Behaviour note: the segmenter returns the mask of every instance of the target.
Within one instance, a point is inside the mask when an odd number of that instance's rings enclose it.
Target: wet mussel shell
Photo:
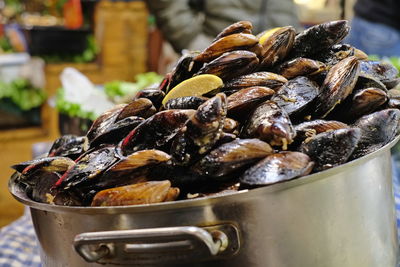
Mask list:
[[[249,21],[239,21],[229,26],[224,29],[217,35],[213,41],[213,42],[226,36],[238,33],[242,33],[251,34],[251,33],[253,26],[251,22]]]
[[[127,155],[139,150],[155,148],[159,148],[165,145],[176,135],[179,130],[185,123],[191,115],[195,114],[195,110],[166,110],[157,113],[142,122],[136,127],[122,140],[120,145],[123,155]]]
[[[255,72],[250,74],[244,75],[230,80],[230,81],[226,82],[224,86],[221,90],[223,92],[228,92],[233,93],[241,89],[257,86],[270,88],[276,91],[284,84],[288,81],[285,77],[271,72]]]
[[[205,64],[195,75],[206,74],[212,74],[217,76],[226,81],[230,80],[238,76],[247,74],[253,72],[258,65],[259,60],[256,54],[245,50],[235,50],[237,51],[228,52],[223,54],[210,62]]]
[[[378,111],[364,116],[357,120],[352,126],[360,129],[361,133],[360,140],[357,145],[352,155],[351,154],[351,159],[355,159],[363,156],[377,150],[385,145],[391,141],[398,134],[400,117],[400,110],[396,109],[386,109],[384,110]]]
[[[242,131],[241,135],[248,138],[258,138],[269,143],[270,145],[275,146],[282,146],[283,150],[286,150],[286,145],[292,143],[296,133],[290,120],[289,116],[284,109],[281,108],[275,101],[267,100],[258,106],[253,112],[248,119],[247,123]]]
[[[242,188],[249,188],[268,185],[288,180],[307,175],[312,171],[314,163],[311,160],[307,155],[299,152],[287,151],[282,151],[284,152],[274,153],[269,155],[259,162],[245,171],[243,175],[239,179]]]
[[[357,128],[344,128],[318,134],[304,141],[298,150],[303,153],[307,154],[315,163],[313,171],[316,172],[331,168],[347,162],[350,156],[353,152],[361,137],[361,130]]]
[[[279,65],[277,69],[277,73],[278,73],[287,79],[291,79],[300,76],[315,75],[320,73],[325,70],[326,70],[326,68],[325,64],[319,61],[311,59],[299,57],[285,62]]]
[[[333,21],[320,24],[313,26],[296,35],[293,47],[289,57],[308,57],[312,58],[313,55],[318,55],[321,51],[328,50],[331,46],[336,44],[340,42],[348,33],[350,29],[346,20],[340,20],[338,21]]]
[[[291,118],[295,118],[301,115],[301,112],[313,103],[314,99],[318,96],[319,90],[318,86],[313,82],[306,77],[300,76],[289,81],[284,85],[281,88],[271,99],[271,100],[276,102],[280,107],[284,109]]]
[[[208,99],[205,97],[191,96],[187,96],[185,97],[174,98],[167,101],[164,106],[165,109],[196,109]]]
[[[146,98],[144,99],[149,99],[157,110],[161,107],[161,103],[165,95],[165,92],[159,89],[145,89],[140,91],[135,95],[135,99]]]
[[[331,68],[328,73],[320,89],[320,92],[316,100],[315,114],[317,117],[324,118],[334,109],[336,105],[342,102],[345,98],[351,94],[356,84],[358,78],[359,70],[359,64],[357,59],[353,56],[344,59]]]
[[[93,200],[90,206],[111,206],[132,205],[149,204],[175,200],[179,194],[179,188],[171,188],[171,183],[167,180],[165,181],[152,181],[117,187],[100,191],[95,195]]]
[[[261,103],[270,98],[276,92],[268,87],[254,86],[255,87],[250,87],[242,89],[234,93],[227,98],[227,105],[228,115],[234,118],[242,118],[249,114],[257,105],[259,103]]]
[[[321,133],[340,129],[349,128],[350,126],[342,122],[333,120],[327,120],[317,119],[319,120],[307,121],[299,124],[295,126],[294,127],[296,131],[295,143],[298,145],[300,144],[308,138],[310,138],[316,135]]]
[[[259,41],[257,37],[251,34],[239,33],[230,34],[220,38],[216,40],[208,47],[193,59],[196,61],[205,62],[209,62],[224,54],[228,52],[240,50],[246,50],[256,45]]]
[[[209,176],[216,178],[226,175],[239,170],[243,167],[247,166],[272,153],[273,151],[269,144],[257,139],[237,139],[232,142],[226,143],[213,150],[193,166],[192,169],[199,174]]]
[[[221,135],[227,112],[226,94],[220,93],[199,106],[195,113],[186,121],[184,127],[180,129],[178,134],[175,136],[171,146],[171,154],[178,163],[185,165],[193,161],[196,157],[209,151],[217,142]]]
[[[48,156],[51,157],[58,156],[74,158],[78,157],[81,154],[87,151],[89,147],[89,142],[87,137],[85,136],[67,135],[63,135],[54,142],[48,153]]]
[[[30,174],[39,169],[51,172],[64,172],[76,163],[71,159],[67,157],[55,156],[50,157],[45,157],[27,161],[16,164],[10,167],[21,173],[21,177],[28,178]]]
[[[104,132],[93,139],[90,144],[91,147],[96,147],[102,144],[113,144],[117,145],[127,134],[135,128],[142,122],[144,121],[144,118],[135,116],[130,116],[132,117],[127,117],[113,124]]]

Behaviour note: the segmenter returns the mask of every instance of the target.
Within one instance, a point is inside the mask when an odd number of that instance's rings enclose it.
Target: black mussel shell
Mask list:
[[[142,117],[130,116],[132,117],[127,117],[119,121],[118,121],[109,127],[106,131],[94,138],[90,144],[91,147],[95,147],[100,145],[103,144],[117,144],[125,137],[144,120]]]
[[[281,89],[270,99],[276,102],[280,107],[284,109],[291,118],[299,116],[306,107],[310,105],[317,96],[319,92],[318,85],[307,78],[307,77],[300,76],[291,80],[287,83],[281,87]]]
[[[57,139],[53,144],[48,153],[48,156],[51,157],[57,156],[68,157],[75,159],[77,157],[88,150],[89,146],[88,138],[85,136],[68,135],[64,135]]]
[[[347,96],[351,94],[356,84],[358,77],[359,72],[359,68],[358,59],[352,56],[342,60],[330,69],[320,89],[320,92],[316,100],[316,104],[315,113],[316,116],[322,118],[326,117],[335,107],[338,104],[345,100]]]
[[[289,116],[286,111],[273,101],[267,100],[256,108],[250,116],[247,123],[242,131],[241,135],[247,138],[258,138],[269,143],[270,145],[275,146],[282,146],[283,150],[287,150],[286,145],[292,143],[296,133],[289,118]]]
[[[379,111],[364,116],[357,120],[352,126],[357,127],[361,130],[361,137],[359,142],[352,155],[351,154],[351,159],[355,159],[361,157],[374,151],[382,147],[394,139],[397,133],[398,133],[400,117],[400,111],[397,109],[387,109]]]
[[[194,114],[195,110],[166,110],[157,113],[149,118],[142,122],[129,133],[121,142],[121,150],[123,155],[127,155],[139,150],[158,148],[162,147],[172,139],[184,125],[188,118]]]
[[[161,103],[165,95],[165,92],[159,89],[145,89],[140,91],[136,94],[135,99],[144,98],[149,99],[157,110],[161,107]]]
[[[291,53],[290,52],[291,57],[307,57],[317,55],[322,51],[329,49],[333,45],[339,43],[348,33],[350,28],[349,27],[347,21],[343,20],[333,21],[320,24],[316,25],[305,30],[296,35],[293,47]]]
[[[288,180],[307,175],[311,172],[314,164],[307,155],[299,152],[287,151],[276,153],[269,155],[259,162],[245,171],[243,175],[239,179],[242,187],[252,187],[263,186]]]
[[[322,133],[304,141],[300,147],[299,151],[306,154],[315,162],[314,171],[316,172],[331,168],[347,162],[354,150],[361,137],[361,131],[357,128],[345,128]]]
[[[182,97],[170,99],[164,106],[165,109],[196,109],[208,99],[205,97],[189,96],[185,96],[187,97]]]
[[[227,175],[255,162],[260,159],[272,153],[273,149],[266,143],[258,139],[237,139],[229,143],[226,143],[211,151],[192,167],[195,172],[201,175],[211,176],[215,178]]]
[[[221,55],[221,56],[206,64],[196,73],[196,75],[205,74],[212,74],[220,77],[222,80],[227,81],[232,79],[238,76],[243,75],[250,73],[258,66],[259,60],[256,54],[248,51],[242,50],[238,50],[236,51],[228,52]]]

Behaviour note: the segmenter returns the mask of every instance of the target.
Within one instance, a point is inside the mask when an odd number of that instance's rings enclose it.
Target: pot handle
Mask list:
[[[230,224],[226,224],[208,227],[186,226],[125,230],[107,231],[83,233],[77,235],[74,240],[74,248],[79,255],[88,262],[125,264],[130,263],[153,264],[159,262],[181,262],[185,260],[189,260],[200,259],[231,255],[235,254],[239,248],[238,232],[236,227]]]

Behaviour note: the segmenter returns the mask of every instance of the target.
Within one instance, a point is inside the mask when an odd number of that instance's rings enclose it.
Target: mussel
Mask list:
[[[300,76],[291,80],[287,83],[281,87],[281,88],[270,100],[274,101],[282,108],[287,112],[287,114],[293,118],[300,115],[301,112],[309,106],[318,95],[319,91],[318,85],[307,78],[307,77]]]
[[[195,75],[206,74],[212,74],[217,76],[226,81],[238,76],[243,75],[250,73],[258,66],[259,60],[256,54],[248,51],[242,50],[235,50],[237,51],[228,52],[223,54],[210,62],[205,64]]]
[[[353,152],[361,137],[361,131],[357,128],[344,128],[318,134],[304,141],[302,145],[300,146],[299,151],[306,154],[315,162],[314,169],[315,172],[321,171],[345,163]]]
[[[165,181],[152,181],[140,183],[119,187],[103,190],[99,192],[95,195],[93,200],[90,206],[110,206],[133,205],[148,204],[157,203],[175,200],[179,194],[179,189],[171,187],[171,183],[167,180]]]
[[[395,137],[398,132],[399,128],[400,114],[400,110],[396,109],[386,109],[384,110],[378,111],[364,116],[357,120],[352,126],[359,128],[361,133],[361,137],[352,155],[351,154],[351,159],[355,159],[370,153],[380,148],[391,141]]]
[[[211,151],[192,167],[194,171],[201,175],[206,175],[215,178],[223,176],[239,170],[243,167],[255,162],[265,157],[273,152],[273,149],[266,143],[257,139],[237,139],[231,142],[226,143]]]
[[[275,153],[269,155],[255,165],[246,170],[243,175],[239,179],[242,187],[255,187],[268,185],[288,180],[307,175],[312,171],[314,164],[307,155],[299,152],[287,151]]]
[[[320,89],[320,92],[317,98],[317,101],[315,109],[315,115],[322,118],[326,117],[335,107],[338,104],[342,101],[352,92],[355,85],[357,81],[359,70],[358,63],[358,59],[352,56],[344,59],[330,69],[325,79],[323,84]]]
[[[288,144],[292,143],[294,138],[296,134],[288,115],[285,110],[280,107],[277,103],[273,101],[267,100],[258,106],[253,112],[250,116],[247,123],[244,128],[242,132],[242,136],[249,138],[258,138],[262,140],[267,142],[273,146],[281,146],[283,150],[286,150]]]
[[[333,21],[320,24],[311,27],[296,35],[292,51],[291,52],[291,57],[310,57],[330,48],[331,46],[340,42],[348,33],[350,28],[349,27],[347,21],[343,20]]]

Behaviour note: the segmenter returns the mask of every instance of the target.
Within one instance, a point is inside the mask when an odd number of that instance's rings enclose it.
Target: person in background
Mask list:
[[[400,0],[357,0],[354,9],[355,14],[351,24],[351,30],[346,42],[362,50],[370,55],[376,55],[382,57],[388,57],[395,56],[400,57],[400,19],[399,15],[400,9]]]
[[[169,41],[173,48],[178,53],[185,49],[194,50],[201,50],[208,46],[218,33],[226,27],[238,21],[245,20],[252,22],[253,26],[253,33],[257,34],[267,29],[282,26],[292,25],[296,28],[300,28],[300,25],[293,0],[186,0],[148,0],[146,1],[151,13],[156,17],[157,24],[162,32],[165,39]]]

